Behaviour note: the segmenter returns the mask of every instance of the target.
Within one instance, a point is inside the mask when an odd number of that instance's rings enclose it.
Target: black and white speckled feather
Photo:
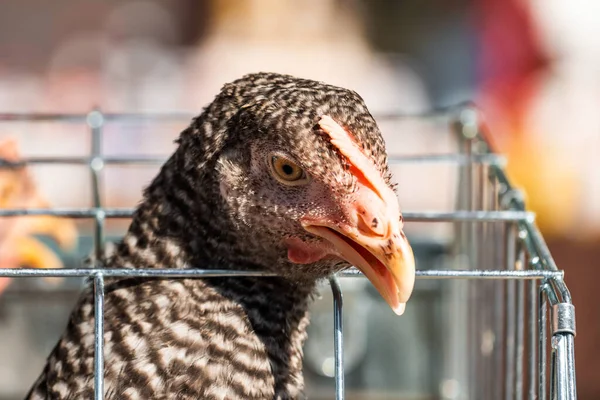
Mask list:
[[[345,162],[317,125],[319,117],[327,114],[352,131],[363,150],[389,184],[384,143],[376,124],[359,95],[349,90],[284,75],[261,73],[246,76],[225,86],[212,103],[182,133],[178,141],[178,148],[146,190],[126,236],[105,263],[107,267],[203,268],[269,270],[281,274],[280,278],[222,278],[173,280],[159,279],[107,279],[105,302],[105,399],[303,399],[302,347],[308,322],[307,309],[317,281],[348,265],[330,257],[310,264],[295,264],[289,261],[281,238],[295,236],[309,241],[317,239],[299,226],[296,217],[310,208],[318,210],[320,199],[308,198],[297,188],[283,186],[269,176],[257,161],[268,151],[285,150],[317,180],[341,192],[352,192],[354,182]],[[71,316],[66,330],[49,357],[43,372],[26,399],[89,399],[93,397],[93,297],[89,288],[82,295]]]

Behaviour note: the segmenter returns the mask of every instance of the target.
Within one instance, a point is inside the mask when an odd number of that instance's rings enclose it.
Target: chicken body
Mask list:
[[[178,148],[146,190],[129,229],[113,255],[105,260],[106,268],[186,268],[276,271],[279,277],[236,277],[174,280],[141,278],[107,278],[105,290],[105,399],[303,399],[302,348],[308,323],[308,308],[317,281],[349,265],[348,260],[358,254],[327,231],[321,236],[310,231],[315,224],[328,224],[358,240],[364,236],[385,238],[381,248],[369,249],[384,261],[371,260],[388,282],[378,287],[395,308],[406,299],[413,287],[409,276],[408,293],[390,295],[385,290],[399,280],[383,271],[403,250],[386,250],[406,241],[398,227],[400,212],[392,212],[389,232],[384,232],[385,213],[372,216],[367,208],[355,209],[358,196],[374,209],[383,201],[371,194],[391,192],[383,141],[376,124],[358,95],[348,90],[285,75],[254,73],[225,86],[219,95],[181,135]],[[86,289],[72,314],[66,330],[51,354],[43,371],[26,399],[92,399],[93,387],[94,314],[92,290]],[[319,118],[329,115],[354,134],[345,146],[336,147],[319,126]],[[351,158],[362,157],[374,166],[364,174],[356,172]],[[375,184],[364,180],[363,176],[376,174],[380,176]],[[361,155],[352,155],[352,143],[358,143]],[[371,227],[362,226],[367,217]],[[326,231],[320,225],[313,231]]]
[[[306,313],[307,299],[305,288],[300,292],[278,279],[266,280],[235,278],[209,282],[196,280],[125,282],[107,288],[105,334],[105,399],[298,399],[302,398],[302,345],[308,320]],[[73,314],[66,333],[53,352],[45,369],[28,399],[93,399],[93,300],[88,291]]]

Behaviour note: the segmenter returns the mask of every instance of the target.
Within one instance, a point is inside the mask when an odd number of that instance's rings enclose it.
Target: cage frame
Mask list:
[[[486,163],[501,186],[499,193],[504,209],[500,211],[483,211],[474,209],[468,198],[460,200],[461,210],[449,212],[402,212],[406,222],[443,222],[464,223],[507,222],[517,227],[508,231],[521,246],[520,254],[526,250],[529,255],[527,262],[530,269],[513,270],[483,269],[453,270],[416,270],[416,279],[507,280],[522,282],[519,293],[525,289],[524,282],[531,281],[528,308],[531,312],[529,322],[520,314],[515,316],[517,325],[527,322],[530,329],[537,329],[537,340],[530,334],[529,374],[537,380],[530,379],[529,388],[524,390],[522,377],[518,372],[506,377],[506,398],[520,400],[525,390],[530,399],[546,399],[573,400],[577,398],[574,352],[575,322],[575,309],[568,289],[564,281],[564,271],[558,268],[541,233],[535,223],[535,215],[527,210],[519,191],[512,186],[503,167],[503,158],[493,150],[480,116],[480,112],[474,104],[466,103],[420,115],[427,118],[450,114],[461,148],[458,154],[390,157],[387,161],[392,165],[407,162],[452,162],[464,167],[459,184],[459,194],[470,196],[473,164]],[[0,209],[0,218],[24,216],[52,216],[70,218],[90,218],[94,220],[94,252],[98,261],[104,253],[104,235],[105,221],[110,218],[131,218],[134,208],[103,208],[100,189],[101,179],[100,175],[107,164],[145,164],[160,165],[165,159],[152,157],[141,158],[105,157],[100,150],[105,122],[118,121],[179,120],[194,117],[184,113],[146,114],[104,113],[97,109],[85,114],[0,113],[0,122],[52,122],[85,123],[91,133],[91,151],[89,157],[30,157],[14,162],[0,158],[0,168],[16,168],[33,164],[65,164],[88,166],[92,183],[92,208]],[[37,277],[85,277],[91,279],[94,292],[95,325],[94,330],[94,400],[104,400],[104,337],[104,278],[112,277],[207,278],[225,276],[274,276],[273,273],[210,269],[136,269],[114,268],[105,269],[97,262],[89,268],[36,269],[30,268],[0,269],[0,277],[16,278]],[[328,278],[333,297],[335,400],[345,399],[343,355],[343,296],[338,277],[365,278],[361,272],[353,267]],[[403,114],[375,115],[376,120],[403,118]],[[551,335],[550,365],[546,349],[549,327]],[[476,141],[484,144],[483,149],[475,147]],[[537,361],[534,353],[531,347],[537,347]],[[510,387],[518,389],[512,397]],[[516,302],[524,301],[522,296],[517,296]],[[521,358],[521,375],[525,372]],[[537,322],[531,316],[537,314]],[[548,366],[550,382],[546,373]]]

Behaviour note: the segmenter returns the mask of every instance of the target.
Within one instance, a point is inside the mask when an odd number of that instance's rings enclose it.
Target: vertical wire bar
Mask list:
[[[495,385],[494,392],[497,399],[502,399],[503,384],[501,372],[504,366],[503,360],[504,344],[505,307],[506,291],[506,282],[497,280],[494,284],[493,320],[494,326],[494,369],[498,375],[494,381]],[[500,223],[493,223],[493,231],[492,242],[489,249],[492,253],[493,259],[490,264],[496,269],[503,269],[506,262],[507,247],[504,241],[506,233],[506,224]],[[496,211],[505,209],[500,200],[500,192],[497,181],[495,187],[494,209]],[[504,243],[504,246],[499,246],[498,243]]]
[[[538,305],[539,309],[538,322],[539,333],[538,350],[538,356],[539,360],[538,369],[538,389],[539,399],[546,399],[546,389],[547,353],[546,349],[547,331],[547,304],[545,298],[545,288],[547,284],[545,281],[544,283],[540,285],[539,294],[539,301]]]
[[[493,346],[490,329],[491,325],[490,321],[491,315],[486,311],[490,305],[489,287],[493,287],[494,283],[481,281],[476,284],[476,290],[478,301],[474,302],[476,323],[477,347],[476,352],[479,363],[474,372],[480,376],[472,380],[478,385],[477,398],[494,398],[494,380],[490,362],[491,354],[489,346]],[[486,178],[483,164],[476,165],[470,162],[469,174],[470,188],[470,210],[482,210],[486,208],[485,203]],[[488,252],[484,251],[486,244],[484,224],[472,221],[469,226],[470,263],[476,265],[484,265],[487,261]],[[473,155],[477,150],[475,139],[471,138],[467,149],[468,155]],[[463,121],[463,134],[468,131],[469,127],[474,122]]]
[[[477,307],[473,311],[474,305],[478,301],[479,289],[478,282],[468,282],[468,286],[472,297],[465,307],[469,310],[470,333],[475,336],[469,341],[468,348],[470,355],[469,372],[468,376],[471,398],[477,398],[479,395],[478,377],[476,376],[478,371],[477,367],[479,363],[477,347],[473,348],[473,343],[479,343],[480,337],[480,333],[478,330],[478,324]],[[469,163],[464,166],[463,170],[464,190],[461,194],[464,201],[464,209],[469,210],[473,210],[473,164]],[[462,244],[464,248],[460,250],[466,251],[470,268],[475,261],[475,250],[474,237],[472,229],[472,223],[466,223],[458,226],[462,234]],[[461,135],[463,133],[463,147],[462,151],[467,156],[471,156],[473,149],[472,138],[464,138],[464,125],[463,123]]]
[[[574,339],[574,335],[568,333],[565,338],[566,344],[566,355],[567,359],[566,372],[567,398],[569,400],[577,400],[576,379],[575,358]]]
[[[91,130],[91,154],[90,169],[92,184],[92,200],[96,211],[94,235],[94,246],[96,262],[98,263],[103,257],[104,247],[104,228],[105,214],[102,208],[102,197],[100,191],[100,175],[104,167],[104,163],[101,154],[102,134],[102,130],[104,123],[104,116],[98,111],[91,111],[87,117],[87,123]],[[94,373],[94,396],[95,400],[104,400],[104,355],[103,351],[104,345],[104,279],[102,275],[95,275],[94,282],[95,322],[94,345],[95,354]]]
[[[485,378],[483,385],[486,391],[485,398],[493,398],[496,396],[500,400],[498,392],[494,386],[497,384],[493,362],[496,336],[494,330],[494,319],[490,309],[493,309],[494,293],[494,289],[499,282],[492,281],[480,282],[482,289],[482,302],[478,303],[480,308],[480,314],[482,317],[482,326],[481,333],[486,341],[485,353],[482,358],[485,374]],[[475,193],[474,206],[475,210],[488,210],[490,205],[488,200],[490,193],[487,164],[478,164],[475,168],[475,175],[474,179],[477,185]],[[489,232],[490,228],[490,223],[475,223],[475,234],[478,239],[477,256],[477,265],[490,265],[493,261],[493,255],[491,251],[494,247],[490,240]]]
[[[472,205],[475,210],[481,210],[485,208],[483,203],[485,187],[482,165],[474,165],[473,170],[472,182],[473,186],[472,195],[473,193]],[[474,239],[473,244],[475,247],[475,258],[472,259],[475,265],[485,265],[486,252],[482,251],[486,244],[486,238],[484,235],[484,226],[485,224],[474,222],[472,226]],[[480,282],[481,288],[481,302],[477,303],[479,308],[480,322],[481,326],[479,331],[481,339],[488,336],[489,324],[488,318],[490,314],[485,312],[488,306],[488,292],[487,287],[490,282]],[[484,390],[483,395],[488,399],[493,392],[491,374],[488,349],[484,349],[486,352],[481,354],[482,360],[482,368],[484,372],[484,376],[482,388]],[[476,151],[476,148],[472,150]]]
[[[494,365],[496,373],[495,390],[495,398],[501,399],[504,387],[502,379],[502,373],[504,365],[504,354],[505,344],[504,331],[505,327],[506,289],[507,282],[501,281],[496,281],[494,291],[494,304],[493,308],[494,320]],[[501,237],[501,231],[497,229],[497,237]]]
[[[558,372],[564,370],[556,364],[561,363],[562,365],[563,359],[557,358],[558,348],[560,344],[560,337],[552,337],[551,342],[551,350],[550,373],[550,399],[555,400],[562,399],[560,400],[567,399],[562,392],[564,385],[558,380],[563,378],[562,374]]]
[[[475,362],[472,363],[472,372],[470,378],[470,385],[474,387],[474,398],[486,398],[485,388],[489,388],[485,381],[487,377],[486,364],[481,351],[483,317],[481,303],[485,295],[484,288],[485,282],[471,282],[472,289],[475,294],[475,299],[470,302],[467,307],[474,309],[470,314],[474,320],[474,328],[472,332],[475,336],[475,340],[471,342],[472,347],[474,343],[476,347],[471,349],[473,356]],[[477,113],[470,109],[466,109],[461,112],[461,131],[464,142],[464,152],[466,156],[472,157],[476,151],[475,146],[475,140],[478,128]],[[466,196],[467,203],[465,205],[467,210],[477,210],[477,184],[479,183],[476,177],[477,170],[474,163],[470,162],[466,166],[465,170],[467,191]],[[471,222],[463,225],[467,233],[467,239],[466,243],[469,259],[470,266],[472,269],[477,262],[479,254],[478,247],[481,243],[481,239],[477,234],[477,222]]]
[[[469,296],[466,305],[462,306],[467,309],[468,323],[468,331],[465,346],[468,356],[469,361],[467,365],[467,383],[469,390],[469,398],[474,399],[479,397],[478,389],[478,377],[479,357],[478,359],[479,349],[477,345],[481,339],[479,330],[478,332],[477,315],[477,308],[475,305],[479,300],[478,281],[467,281],[465,284],[469,292]]]
[[[506,333],[505,356],[505,396],[506,400],[513,398],[514,390],[515,366],[515,333],[516,327],[515,321],[516,315],[515,311],[516,304],[515,299],[516,295],[515,290],[515,281],[510,279],[507,283],[506,300]],[[506,270],[515,270],[516,248],[516,227],[514,223],[509,223],[506,232],[506,243],[507,247]]]
[[[485,382],[487,377],[484,358],[482,354],[483,326],[483,319],[481,303],[484,301],[484,288],[485,282],[479,281],[471,284],[475,298],[471,300],[467,306],[473,310],[469,313],[473,317],[472,331],[475,336],[472,346],[475,345],[472,349],[474,361],[472,367],[471,383],[474,387],[475,398],[486,398],[485,390],[488,386]],[[469,267],[472,268],[477,264],[479,255],[477,249],[481,238],[476,234],[476,222],[468,222],[465,226],[469,238],[467,242]],[[476,172],[475,166],[471,163],[468,166],[468,180],[469,184],[468,199],[468,210],[476,210],[475,199],[476,186],[478,182],[475,178]],[[470,139],[468,147],[468,156],[472,155],[473,142]]]
[[[574,345],[573,341],[575,332],[575,317],[573,304],[568,303],[559,303],[553,305],[551,314],[552,322],[552,336],[551,340],[552,344],[551,381],[551,399],[570,400],[576,398],[574,357]]]
[[[517,299],[516,297],[517,317],[516,346],[516,365],[515,374],[516,378],[515,387],[515,400],[522,400],[524,392],[524,344],[525,316],[525,282],[522,280],[518,280],[517,285]],[[522,270],[524,268],[526,260],[523,245],[520,241],[519,245],[518,258],[518,269]]]
[[[529,317],[529,333],[528,331],[529,338],[528,345],[529,387],[529,400],[536,400],[536,386],[537,382],[536,377],[537,366],[536,359],[536,350],[537,344],[536,340],[537,318],[536,299],[538,295],[537,282],[533,280],[529,282],[529,296],[528,301],[529,309],[528,313]]]
[[[482,312],[485,308],[484,304],[486,300],[485,291],[486,282],[481,281],[476,284],[476,292],[479,300],[475,302],[476,309],[474,315],[476,319],[477,349],[477,353],[479,365],[475,371],[482,375],[476,380],[478,387],[478,398],[490,398],[485,390],[491,390],[488,383],[488,370],[485,356],[482,350],[482,343],[484,339],[485,327],[485,316]],[[471,267],[478,265],[482,262],[481,257],[484,255],[479,250],[482,245],[483,239],[479,231],[481,225],[476,222],[469,223],[470,238],[469,245],[471,246],[469,262]],[[480,210],[481,182],[479,178],[480,168],[476,165],[470,162],[470,210]],[[470,142],[470,156],[475,152],[475,144],[472,139]]]
[[[342,291],[337,277],[334,276],[330,278],[330,284],[333,296],[334,322],[334,346],[335,372],[336,400],[343,400],[345,396],[344,389],[344,377],[343,354],[343,322],[342,318],[343,298]]]
[[[93,204],[97,211],[95,222],[94,239],[94,247],[96,260],[102,259],[104,251],[104,224],[105,220],[102,208],[102,197],[100,191],[101,174],[104,167],[104,161],[102,157],[102,133],[104,122],[104,118],[101,112],[96,110],[89,113],[87,117],[87,123],[91,130],[91,154],[90,169],[92,185],[92,198]]]
[[[98,209],[95,216],[95,252],[96,262],[102,259],[104,254],[104,236],[105,226],[106,214],[104,210],[102,210],[101,205],[97,205]]]
[[[104,400],[104,351],[103,353],[104,344],[104,277],[100,274],[94,276],[94,303],[95,307],[94,346],[94,400]]]
[[[461,301],[456,301],[451,304],[450,312],[463,317],[469,328],[466,334],[453,322],[447,327],[450,333],[449,347],[453,358],[445,375],[453,377],[460,382],[462,395],[471,398],[477,398],[477,371],[478,353],[476,344],[480,339],[477,329],[477,309],[474,305],[478,295],[478,282],[466,281],[449,282],[454,298],[460,300],[464,289],[467,294],[467,302]],[[470,118],[469,114],[471,110],[465,109],[451,122],[451,128],[457,139],[459,153],[467,157],[472,156],[474,134],[465,127],[471,121],[471,127],[477,123]],[[473,183],[472,179],[473,167],[472,163],[467,163],[459,167],[459,177],[456,210],[472,210],[473,190]],[[455,223],[454,230],[456,237],[454,244],[456,253],[466,258],[471,267],[475,261],[474,256],[474,245],[472,236],[471,223]]]

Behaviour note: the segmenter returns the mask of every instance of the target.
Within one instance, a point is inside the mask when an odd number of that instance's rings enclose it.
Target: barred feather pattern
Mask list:
[[[102,261],[106,268],[184,268],[270,270],[282,276],[264,278],[238,277],[195,279],[107,278],[105,290],[105,399],[303,399],[302,349],[308,323],[308,309],[317,281],[344,267],[338,260],[324,260],[301,266],[290,263],[280,239],[286,235],[311,236],[290,220],[299,210],[275,206],[257,188],[286,197],[290,193],[262,181],[256,182],[243,174],[235,179],[230,166],[237,165],[242,172],[249,171],[251,162],[248,149],[258,145],[277,146],[293,150],[296,158],[310,173],[342,191],[352,191],[352,181],[344,161],[319,130],[317,122],[321,115],[328,114],[352,131],[365,152],[389,181],[384,143],[376,124],[360,97],[354,92],[317,82],[271,73],[250,74],[225,86],[215,99],[180,136],[177,149],[145,191],[128,231],[111,256]],[[82,294],[71,315],[67,328],[50,355],[43,371],[28,394],[27,399],[93,399],[94,315],[92,288],[88,287]],[[222,179],[231,179],[231,191],[225,197],[221,189]]]
[[[169,281],[147,281],[130,286],[122,282],[110,290],[106,298],[105,353],[105,399],[300,399],[303,382],[301,373],[302,346],[308,321],[304,304],[282,297],[282,303],[265,304],[263,293],[264,288],[280,294],[277,282],[247,281],[236,279],[222,284],[228,284],[224,290],[193,280]],[[71,318],[67,331],[51,355],[46,369],[29,399],[74,399],[93,398],[93,304],[89,292],[82,300]],[[247,297],[237,298],[247,292]]]

